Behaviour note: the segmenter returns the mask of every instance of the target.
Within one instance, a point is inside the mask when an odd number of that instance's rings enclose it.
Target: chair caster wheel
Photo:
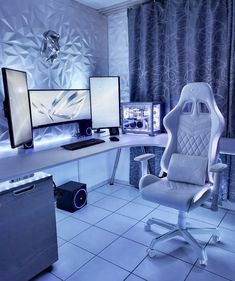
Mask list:
[[[144,230],[148,232],[151,230],[151,226],[148,224],[147,223],[144,227]]]
[[[157,254],[157,250],[153,249],[147,249],[148,256],[151,258],[155,257]]]
[[[220,236],[219,236],[215,234],[213,236],[212,234],[212,239],[214,243],[216,243],[220,242]]]
[[[207,260],[203,259],[199,259],[199,264],[202,266],[207,266]]]
[[[203,249],[201,253],[201,256],[199,260],[199,264],[202,266],[206,266],[207,264],[207,259],[208,261],[207,256],[205,249]]]

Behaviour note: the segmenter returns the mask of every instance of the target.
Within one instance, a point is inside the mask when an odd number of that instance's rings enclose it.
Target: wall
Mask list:
[[[100,14],[95,11],[72,0],[18,0],[10,1],[0,0],[0,28],[1,32],[0,41],[0,66],[24,70],[27,74],[29,88],[33,89],[64,88],[88,88],[89,76],[94,75],[108,75],[108,44],[107,17]],[[60,41],[61,51],[59,55],[59,59],[52,65],[45,61],[40,54],[40,49],[43,37],[43,33],[50,29],[56,31],[60,36]],[[0,79],[0,145],[4,142],[9,143],[8,138],[8,129],[6,120],[3,115],[2,106],[3,95],[2,84],[2,79]],[[57,127],[36,131],[34,138],[48,137],[55,136],[71,131],[67,126],[59,126]]]
[[[127,10],[116,14],[112,14],[108,16],[108,35],[109,57],[109,75],[119,75],[121,79],[121,98],[122,102],[129,102],[129,56],[128,41],[127,14]]]
[[[68,88],[87,88],[89,75],[121,75],[121,93],[122,101],[129,101],[128,49],[127,17],[125,12],[107,17],[99,14],[94,10],[84,6],[72,0],[48,0],[14,0],[14,5],[9,1],[0,0],[0,28],[1,32],[0,41],[0,66],[23,70],[27,72],[29,89]],[[112,151],[108,153],[53,168],[46,171],[52,174],[57,185],[61,184],[69,180],[76,180],[87,183],[88,187],[96,185],[107,180],[111,175],[116,152]],[[43,33],[50,29],[60,34],[60,42],[61,50],[58,60],[51,65],[44,61],[40,54],[40,49],[43,37]],[[46,141],[47,145],[49,140],[59,139],[59,137],[73,133],[76,129],[76,125],[62,125],[34,130],[34,140],[41,141]],[[2,103],[4,96],[1,78],[0,80],[0,152],[4,146],[9,150],[8,126],[2,110]],[[121,156],[116,178],[127,183],[129,177],[129,149],[123,149]],[[17,150],[12,150],[8,156],[17,154]]]
[[[121,82],[121,102],[129,102],[129,59],[128,36],[128,29],[127,14],[127,10],[121,12],[108,15],[108,36],[109,58],[109,75],[119,75]],[[119,164],[117,169],[116,178],[122,182],[127,183],[129,182],[129,169],[130,161],[129,152],[129,148],[124,148],[126,149],[122,149]]]

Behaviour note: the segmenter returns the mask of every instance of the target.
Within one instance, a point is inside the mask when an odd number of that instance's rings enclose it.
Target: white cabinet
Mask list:
[[[2,182],[0,188],[0,281],[24,281],[28,280],[54,263],[58,258],[56,227],[54,201],[53,188],[53,184],[51,176],[46,176],[39,178],[37,176],[30,182],[17,186],[14,184],[8,189],[1,188]]]

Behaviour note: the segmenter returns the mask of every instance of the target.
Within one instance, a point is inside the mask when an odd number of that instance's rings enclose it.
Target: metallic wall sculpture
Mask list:
[[[50,30],[49,30],[43,33],[43,39],[41,47],[41,54],[45,59],[47,61],[51,63],[51,64],[53,63],[56,58],[57,60],[58,55],[60,51],[59,38],[60,38],[59,34],[54,31]]]
[[[0,28],[1,32],[0,45],[0,67],[8,67],[26,71],[28,79],[29,89],[85,89],[89,87],[89,76],[94,75],[108,75],[108,60],[107,17],[100,14],[94,10],[80,4],[73,0],[14,0],[14,5],[9,1],[0,0]],[[54,60],[53,64],[49,64],[41,57],[40,50],[45,30],[56,30],[60,36],[60,59]],[[8,143],[8,129],[6,120],[3,114],[2,106],[3,96],[2,78],[0,76],[0,150],[3,143]],[[40,139],[67,133],[72,129],[64,125],[35,131],[35,138]]]

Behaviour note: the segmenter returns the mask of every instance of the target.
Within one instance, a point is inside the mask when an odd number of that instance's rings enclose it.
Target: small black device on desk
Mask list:
[[[85,140],[81,141],[80,141],[73,143],[61,146],[67,150],[73,150],[80,149],[91,146],[101,143],[105,142],[105,141],[101,139],[92,138],[90,139]]]

